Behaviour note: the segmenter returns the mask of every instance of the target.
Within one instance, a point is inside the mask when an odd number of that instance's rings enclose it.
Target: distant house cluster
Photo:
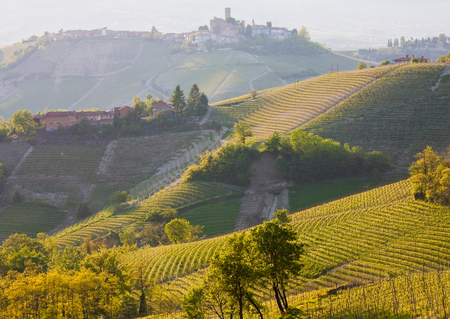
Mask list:
[[[68,128],[76,124],[79,124],[85,117],[90,125],[96,126],[107,125],[112,125],[114,121],[114,117],[124,118],[134,111],[131,107],[127,106],[113,108],[107,111],[64,111],[48,112],[45,114],[35,115],[34,120],[40,125],[45,125],[46,131],[56,131],[59,127]]]
[[[404,56],[406,57],[401,57],[393,60],[393,62],[397,64],[400,63],[410,63],[412,58],[413,59],[416,58],[414,55],[411,57],[408,55]],[[420,63],[425,63],[429,61],[430,60],[426,58],[425,59],[423,55],[422,57],[417,57],[417,59],[419,62]]]
[[[257,25],[253,19],[251,25],[246,25],[245,20],[238,21],[231,17],[231,8],[225,8],[225,19],[216,17],[210,20],[209,31],[207,28],[192,32],[186,33],[168,33],[163,36],[163,42],[178,43],[185,41],[197,44],[201,47],[208,41],[221,44],[230,44],[237,43],[246,37],[248,30],[251,30],[251,36],[263,35],[272,38],[282,40],[289,38],[292,34],[292,30],[282,27],[273,27],[270,25]]]
[[[106,28],[91,30],[71,30],[61,31],[57,33],[48,33],[44,34],[44,38],[53,41],[57,41],[69,39],[88,38],[92,37],[115,38],[147,38],[156,35],[149,31],[118,31],[110,30]],[[33,37],[38,37],[34,36],[30,38],[24,41],[33,41]],[[162,34],[157,31],[158,36],[162,39]]]

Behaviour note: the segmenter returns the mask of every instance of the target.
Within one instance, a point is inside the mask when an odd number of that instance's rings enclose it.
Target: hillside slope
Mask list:
[[[329,52],[321,55],[307,56],[267,56],[261,57],[239,51],[221,50],[188,54],[182,53],[171,54],[169,44],[139,39],[82,39],[55,42],[47,45],[10,70],[0,70],[0,114],[7,119],[18,109],[27,109],[34,113],[48,109],[77,109],[98,108],[103,109],[131,103],[134,96],[144,97],[148,94],[165,99],[171,94],[176,85],[180,84],[187,94],[192,84],[197,83],[202,91],[206,93],[212,102],[244,94],[255,88],[259,90],[291,83],[297,79],[328,72],[331,63],[340,65],[341,70],[350,70],[355,68],[359,61]],[[11,54],[20,47],[2,48],[6,53]]]
[[[241,119],[251,125],[254,136],[260,139],[265,139],[275,131],[283,134],[311,120],[332,108],[349,97],[363,89],[371,83],[395,70],[399,66],[391,66],[360,71],[331,73],[326,75],[263,92],[254,98],[247,96],[217,103],[210,121],[215,121],[229,125],[233,122]]]
[[[403,167],[408,166],[412,161],[415,154],[429,145],[439,151],[444,151],[449,145],[450,128],[447,122],[450,120],[449,95],[443,88],[434,89],[439,80],[445,65],[406,65],[385,76],[363,90],[341,103],[336,107],[302,127],[307,131],[312,132],[326,138],[331,138],[343,143],[348,143],[352,146],[360,146],[368,150],[381,150],[391,157],[394,164]]]
[[[447,267],[450,257],[447,252],[450,248],[449,233],[450,225],[449,208],[414,200],[410,192],[410,184],[406,180],[365,192],[299,212],[293,215],[292,225],[299,232],[300,240],[308,245],[304,261],[305,267],[302,277],[296,278],[291,284],[290,302],[301,299],[308,300],[316,293],[322,293],[332,288],[379,281],[409,273],[428,272]],[[132,265],[150,260],[147,267],[146,274],[151,282],[163,282],[173,279],[167,285],[163,284],[166,288],[169,299],[179,301],[188,290],[201,281],[204,272],[194,272],[207,263],[214,250],[219,250],[225,238],[219,237],[209,241],[203,241],[171,246],[166,248],[144,248],[126,255],[123,260],[125,264]],[[273,310],[277,307],[268,301],[266,305]],[[265,296],[265,291],[257,292]],[[193,272],[192,276],[182,277]]]

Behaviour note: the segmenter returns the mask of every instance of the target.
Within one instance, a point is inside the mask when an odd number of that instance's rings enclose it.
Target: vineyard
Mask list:
[[[48,232],[59,224],[65,218],[65,213],[54,207],[47,205],[42,205],[31,203],[19,203],[7,207],[0,211],[0,242],[1,242],[13,233],[25,233],[31,236],[36,236],[37,233],[42,232]]]
[[[18,176],[67,176],[94,175],[98,167],[104,152],[105,148],[101,146],[78,146],[48,145],[39,145],[34,147],[32,152],[22,164],[18,172]]]
[[[188,205],[241,192],[243,190],[233,187],[215,183],[206,183],[197,182],[193,183],[186,183],[176,184],[169,187],[158,192],[145,201],[141,202],[139,206],[127,209],[122,212],[115,213],[113,208],[108,208],[78,223],[71,226],[56,234],[59,244],[74,244],[81,243],[84,238],[94,238],[104,236],[110,231],[114,231],[119,232],[133,226],[142,225],[147,214],[153,207],[164,207],[181,208]]]
[[[0,163],[6,164],[8,174],[11,174],[23,156],[27,151],[31,147],[27,144],[23,143],[0,143]]]
[[[450,128],[447,124],[450,117],[450,111],[448,107],[448,95],[432,88],[438,80],[443,70],[444,65],[407,65],[394,71],[343,102],[325,114],[305,125],[304,129],[326,138],[331,138],[343,143],[348,143],[352,146],[360,146],[368,150],[381,150],[391,157],[393,163],[402,166],[409,165],[415,154],[429,145],[439,151],[443,151],[449,145]]]
[[[300,235],[300,240],[307,244],[307,252],[304,260],[305,266],[302,277],[298,278],[291,283],[291,293],[290,300],[302,307],[310,300],[333,288],[377,283],[373,291],[391,287],[392,283],[389,278],[398,277],[398,292],[411,277],[418,278],[426,277],[428,295],[420,296],[422,287],[417,285],[417,312],[423,313],[428,297],[432,296],[430,288],[438,282],[436,271],[443,268],[448,269],[450,262],[448,252],[450,248],[450,225],[449,208],[414,200],[411,195],[409,182],[402,181],[292,214],[292,223]],[[202,241],[169,247],[149,248],[133,252],[126,256],[124,262],[133,265],[149,262],[146,273],[148,280],[155,282],[171,281],[163,285],[173,300],[179,300],[202,276],[201,272],[185,278],[181,277],[208,264],[207,256],[211,256],[214,249],[219,249],[224,237],[219,237],[209,241]],[[338,297],[342,294],[353,294],[357,298],[372,288],[369,286],[355,290],[344,290],[337,295],[336,304],[340,302],[343,308],[347,297]],[[329,305],[325,306],[327,301],[325,297],[321,305],[315,301],[307,309],[318,318],[329,310]],[[391,311],[400,313],[413,304],[403,296],[403,301]],[[267,308],[275,310],[276,306],[267,298]],[[434,311],[442,311],[442,307],[436,305]],[[386,308],[379,308],[388,312],[389,305],[385,303]],[[267,297],[266,292],[261,291],[257,293]],[[415,286],[419,281],[413,280]],[[337,317],[342,314],[335,312]],[[360,303],[354,303],[357,308]],[[444,274],[442,278],[449,277]]]
[[[178,153],[188,147],[194,142],[201,137],[202,132],[194,132],[187,134],[167,134],[160,136],[153,136],[134,138],[127,138],[119,139],[112,150],[112,158],[109,164],[105,170],[107,174],[119,174],[123,175],[130,174],[147,174],[154,173],[156,169],[170,159],[177,156]]]
[[[239,99],[228,100],[216,105],[215,110],[210,120],[230,125],[232,121],[243,120],[252,125],[252,129],[255,136],[260,139],[265,139],[275,131],[285,133],[308,122],[328,110],[377,79],[393,71],[397,67],[385,67],[356,72],[340,72],[332,73],[316,78],[296,83],[269,91],[265,94],[260,94],[256,98],[252,99],[247,96],[241,98],[242,104]]]

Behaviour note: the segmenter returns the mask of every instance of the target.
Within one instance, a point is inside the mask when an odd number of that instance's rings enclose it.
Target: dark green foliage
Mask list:
[[[240,144],[236,144],[229,142],[215,152],[210,152],[202,156],[200,164],[189,167],[184,176],[185,180],[203,180],[216,181],[240,185],[247,185],[250,181],[251,176],[249,170],[250,164],[258,155],[258,150],[252,146]]]
[[[14,203],[18,203],[22,201],[23,199],[23,197],[20,192],[19,189],[16,189],[12,197],[12,202]]]
[[[368,153],[360,148],[351,148],[347,145],[343,146],[339,143],[330,139],[324,139],[316,135],[299,130],[297,130],[291,133],[290,138],[286,137],[281,138],[276,134],[269,138],[265,146],[266,149],[279,154],[277,158],[277,169],[286,175],[286,177],[297,181],[305,181],[320,180],[326,178],[359,174],[364,173],[375,173],[385,171],[389,166],[387,157],[380,152],[376,151]]]
[[[196,83],[194,84],[191,89],[187,100],[186,113],[189,116],[201,116],[205,114],[209,103],[209,101],[206,95],[202,92],[200,92],[200,90]]]
[[[177,217],[177,211],[174,209],[170,207],[153,207],[147,214],[147,216],[145,220],[146,222],[150,222],[159,223],[168,222]]]
[[[173,92],[169,102],[169,104],[173,106],[177,113],[177,115],[181,117],[184,116],[186,107],[186,103],[184,93],[183,89],[182,91],[179,84],[178,84]]]
[[[78,206],[76,211],[76,215],[78,219],[82,219],[88,217],[91,213],[89,208],[88,205],[87,201],[82,201]]]
[[[450,52],[449,54],[442,56],[439,57],[436,62],[441,63],[443,63],[450,62]]]
[[[110,200],[111,204],[119,204],[123,203],[127,201],[128,193],[127,191],[117,191],[111,196]]]

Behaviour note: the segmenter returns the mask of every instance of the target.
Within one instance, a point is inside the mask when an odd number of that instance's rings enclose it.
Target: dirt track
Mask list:
[[[264,152],[251,166],[252,179],[250,185],[240,203],[241,207],[235,226],[236,230],[244,229],[258,224],[265,220],[273,219],[275,210],[285,208],[289,210],[288,189],[292,184],[283,177],[281,173],[276,170],[275,166],[276,160],[275,156]]]

